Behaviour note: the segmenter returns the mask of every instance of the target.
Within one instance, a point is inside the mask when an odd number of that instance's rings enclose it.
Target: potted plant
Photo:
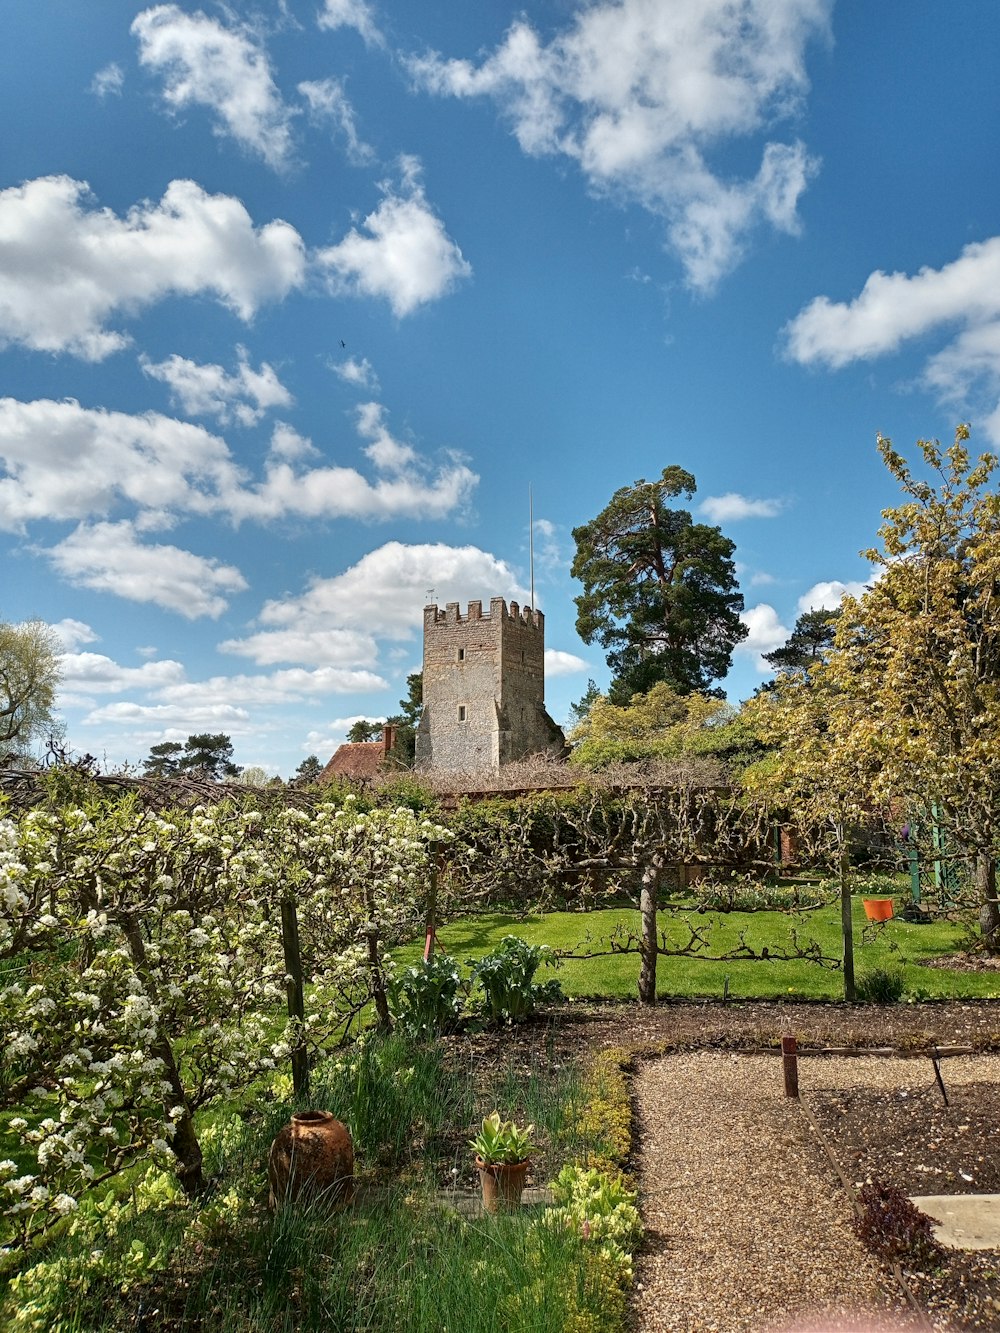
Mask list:
[[[474,1151],[482,1189],[484,1211],[495,1214],[501,1206],[516,1207],[520,1202],[531,1154],[536,1146],[530,1141],[534,1126],[519,1128],[514,1121],[503,1121],[496,1110],[482,1121],[481,1131],[469,1142]]]

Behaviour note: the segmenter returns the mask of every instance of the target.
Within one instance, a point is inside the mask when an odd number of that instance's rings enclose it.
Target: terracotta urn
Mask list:
[[[269,1154],[268,1173],[270,1188],[269,1202],[272,1209],[288,1202],[319,1202],[335,1207],[349,1203],[354,1197],[354,1162],[353,1143],[347,1127],[330,1112],[322,1110],[307,1110],[293,1114],[291,1121],[280,1130],[274,1140]]]
[[[527,1159],[516,1163],[487,1163],[478,1155],[475,1160],[480,1178],[484,1211],[495,1214],[503,1209],[510,1209],[519,1207],[524,1186],[526,1174],[530,1164]]]

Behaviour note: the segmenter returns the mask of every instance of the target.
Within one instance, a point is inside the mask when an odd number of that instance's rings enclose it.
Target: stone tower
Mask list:
[[[544,709],[544,616],[512,601],[509,610],[502,596],[491,599],[489,615],[483,615],[480,601],[470,601],[464,618],[457,603],[449,603],[442,612],[435,604],[424,607],[423,656],[423,708],[416,740],[416,768],[451,772],[490,770],[540,752],[560,755],[566,747],[563,734]]]

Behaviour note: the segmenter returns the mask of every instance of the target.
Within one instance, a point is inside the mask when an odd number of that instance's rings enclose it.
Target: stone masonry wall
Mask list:
[[[488,615],[484,615],[480,601],[470,601],[465,617],[454,602],[441,611],[434,604],[424,609],[423,713],[417,737],[416,767],[447,771],[491,769],[551,746],[554,725],[544,712],[544,617],[512,602],[509,611],[503,598],[492,598]]]

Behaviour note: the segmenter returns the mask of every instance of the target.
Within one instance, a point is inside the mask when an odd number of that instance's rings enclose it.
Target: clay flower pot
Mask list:
[[[484,1212],[494,1214],[504,1209],[511,1209],[519,1207],[524,1186],[526,1174],[530,1163],[528,1159],[513,1163],[487,1163],[477,1155],[475,1161],[479,1173],[482,1191]]]
[[[293,1201],[324,1203],[332,1207],[349,1203],[354,1197],[354,1164],[353,1143],[347,1127],[329,1111],[309,1110],[293,1114],[291,1121],[280,1130],[271,1147],[268,1164],[270,1191],[269,1202],[272,1209]]]
[[[893,899],[863,899],[864,910],[868,919],[875,922],[887,921],[893,917]]]

